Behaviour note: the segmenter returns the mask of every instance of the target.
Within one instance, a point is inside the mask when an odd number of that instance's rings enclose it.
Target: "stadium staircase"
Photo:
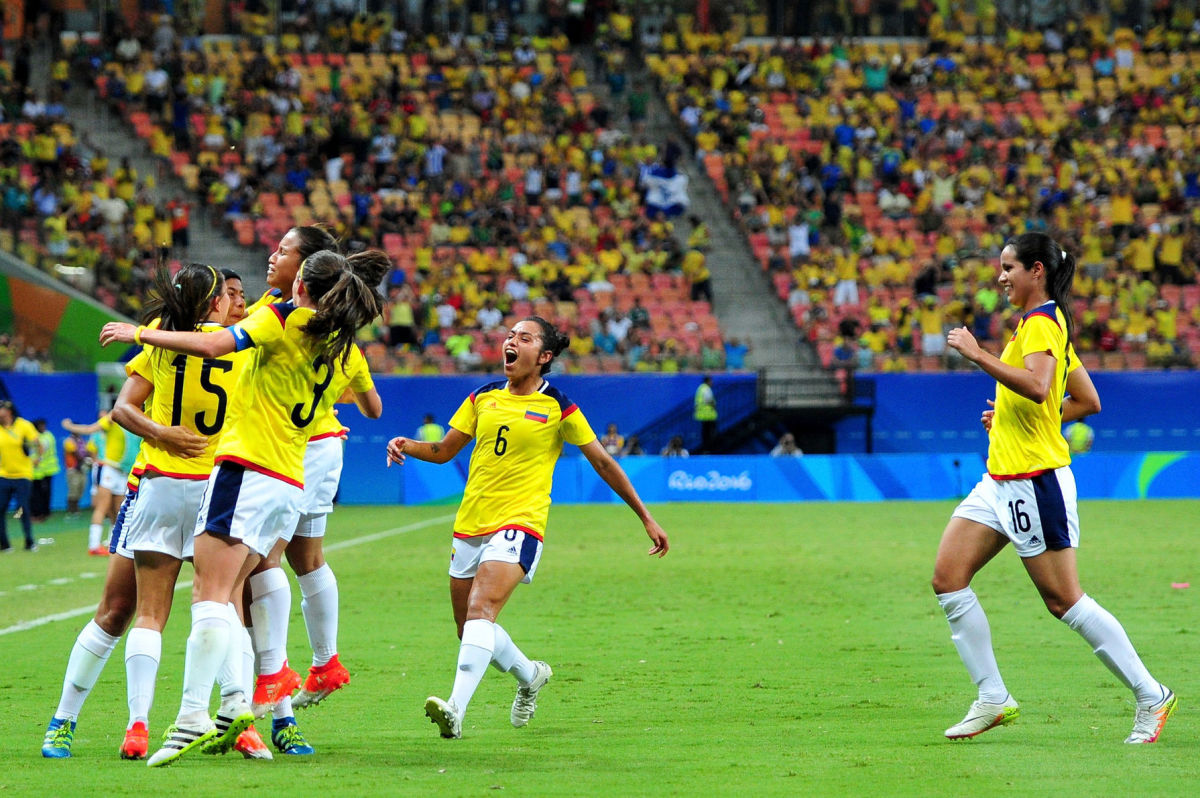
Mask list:
[[[108,157],[111,168],[116,168],[124,157],[128,157],[139,177],[154,176],[154,187],[149,191],[156,205],[180,196],[191,203],[190,245],[186,256],[175,258],[183,262],[198,261],[219,268],[230,268],[241,274],[248,304],[257,299],[266,288],[265,278],[268,252],[250,253],[221,231],[219,218],[167,168],[162,168],[130,126],[108,107],[87,81],[75,81],[65,100],[69,118],[79,131],[87,131],[80,141],[88,148],[101,151]],[[46,47],[45,70],[41,74],[49,76],[49,55]]]
[[[750,345],[749,365],[759,371],[758,398],[750,412],[739,414],[740,401],[726,408],[718,391],[717,400],[722,413],[719,433],[709,449],[714,452],[733,452],[752,445],[755,440],[774,442],[782,432],[822,429],[845,415],[872,413],[873,397],[861,381],[840,378],[823,367],[812,347],[802,342],[784,304],[777,301],[773,287],[754,256],[746,236],[735,225],[712,180],[688,153],[677,166],[689,177],[689,215],[697,215],[708,227],[712,244],[706,261],[712,274],[713,310],[726,340],[735,338]],[[657,451],[672,435],[687,430],[684,446],[699,445],[699,428],[691,420],[691,402],[671,410],[636,434],[647,452]],[[644,136],[661,148],[668,139],[686,143],[686,135],[658,94],[650,90]],[[607,103],[614,114],[622,113],[622,102],[614,102],[607,82],[598,74],[593,50],[578,51],[578,61],[586,67],[590,93]],[[653,85],[654,77],[642,62],[629,61],[629,85]],[[676,220],[676,235],[683,245],[690,228],[686,220]]]

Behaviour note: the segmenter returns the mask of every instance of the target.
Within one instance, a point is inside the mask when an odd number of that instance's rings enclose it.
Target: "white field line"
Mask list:
[[[454,520],[454,515],[444,515],[408,525],[335,542],[324,546],[324,551],[334,551],[380,540]],[[5,628],[0,628],[0,636],[11,634],[39,627],[50,623],[93,614],[97,606],[93,604],[20,622]],[[175,590],[179,591],[192,587],[192,580],[177,583]]]

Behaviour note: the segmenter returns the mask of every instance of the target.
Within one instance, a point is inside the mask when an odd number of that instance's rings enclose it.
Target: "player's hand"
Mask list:
[[[172,455],[184,458],[191,458],[203,455],[206,450],[209,438],[180,425],[165,428],[163,434],[158,437],[157,442]]]
[[[989,409],[982,412],[981,421],[982,425],[986,431],[990,432],[992,425],[994,413],[994,409]],[[995,404],[994,400],[986,400],[990,408],[994,408]]]
[[[947,338],[947,345],[956,350],[971,362],[977,362],[982,356],[982,351],[972,333],[965,327],[958,327],[949,332]]]
[[[111,343],[134,343],[134,336],[136,332],[136,326],[127,323],[117,322],[110,322],[105,324],[100,333],[99,341],[103,347]]]
[[[387,446],[387,464],[389,468],[393,462],[402,466],[404,464],[406,447],[413,442],[409,439],[404,437],[397,437],[390,440]]]
[[[645,522],[645,529],[647,534],[654,544],[647,553],[652,556],[656,554],[661,558],[669,551],[669,544],[667,535],[655,520],[651,518]]]

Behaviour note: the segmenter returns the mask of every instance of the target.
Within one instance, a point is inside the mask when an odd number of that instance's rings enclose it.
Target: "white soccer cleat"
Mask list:
[[[442,738],[453,739],[461,738],[461,733],[463,714],[452,700],[444,701],[437,697],[432,696],[426,699],[425,708],[425,713],[439,728]]]
[[[199,719],[195,726],[181,726],[177,723],[170,726],[163,737],[163,747],[149,758],[147,763],[149,767],[159,767],[171,764],[184,754],[210,741],[218,736],[218,731],[212,720],[206,716]]]
[[[522,685],[518,687],[511,709],[510,719],[513,727],[522,727],[528,723],[536,710],[538,693],[554,674],[551,668],[545,661],[534,661],[535,675],[532,681],[527,685]]]
[[[1178,702],[1174,693],[1163,686],[1165,694],[1160,702],[1148,708],[1137,708],[1133,730],[1125,742],[1129,744],[1145,744],[1157,742],[1167,721],[1175,710]]]
[[[1009,694],[1002,703],[990,703],[975,701],[962,721],[946,730],[944,735],[949,739],[969,739],[998,726],[1011,724],[1019,717],[1019,705]]]

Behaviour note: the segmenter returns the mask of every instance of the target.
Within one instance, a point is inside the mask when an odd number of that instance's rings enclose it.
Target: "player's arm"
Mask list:
[[[64,430],[78,435],[85,436],[94,434],[102,429],[98,421],[90,424],[80,424],[74,423],[71,419],[67,418],[60,422]]]
[[[1062,405],[1062,420],[1064,424],[1069,423],[1100,412],[1101,406],[1099,395],[1085,367],[1079,365],[1067,375],[1066,390],[1068,394],[1064,399]]]
[[[652,516],[640,498],[626,473],[604,448],[598,439],[594,438],[588,443],[579,447],[595,471],[609,486],[635,513],[643,523],[647,534],[653,542],[648,554],[663,557],[669,549],[668,537]]]
[[[1053,383],[1057,359],[1047,352],[1032,352],[1024,357],[1024,368],[1007,365],[997,357],[981,348],[975,338],[967,328],[962,327],[950,330],[946,343],[1010,390],[1027,399],[1039,404],[1045,401]]]
[[[361,392],[351,392],[352,399],[362,414],[368,418],[373,419],[377,419],[381,417],[383,408],[381,399],[376,389],[372,387],[371,389]]]
[[[181,425],[169,426],[158,423],[145,414],[142,408],[153,391],[153,384],[138,374],[132,374],[127,379],[118,395],[112,411],[112,419],[123,428],[146,440],[154,442],[173,455],[185,458],[200,456],[206,451],[208,439]]]
[[[405,437],[397,437],[390,440],[387,446],[388,466],[394,463],[402,465],[406,456],[411,456],[419,460],[432,463],[443,464],[454,458],[471,439],[468,435],[451,427],[440,442],[423,442]]]
[[[127,323],[109,322],[102,329],[100,336],[100,345],[105,346],[111,343],[139,343],[207,359],[216,358],[237,351],[237,343],[233,333],[227,329],[211,333],[191,331],[168,331],[135,326]]]

